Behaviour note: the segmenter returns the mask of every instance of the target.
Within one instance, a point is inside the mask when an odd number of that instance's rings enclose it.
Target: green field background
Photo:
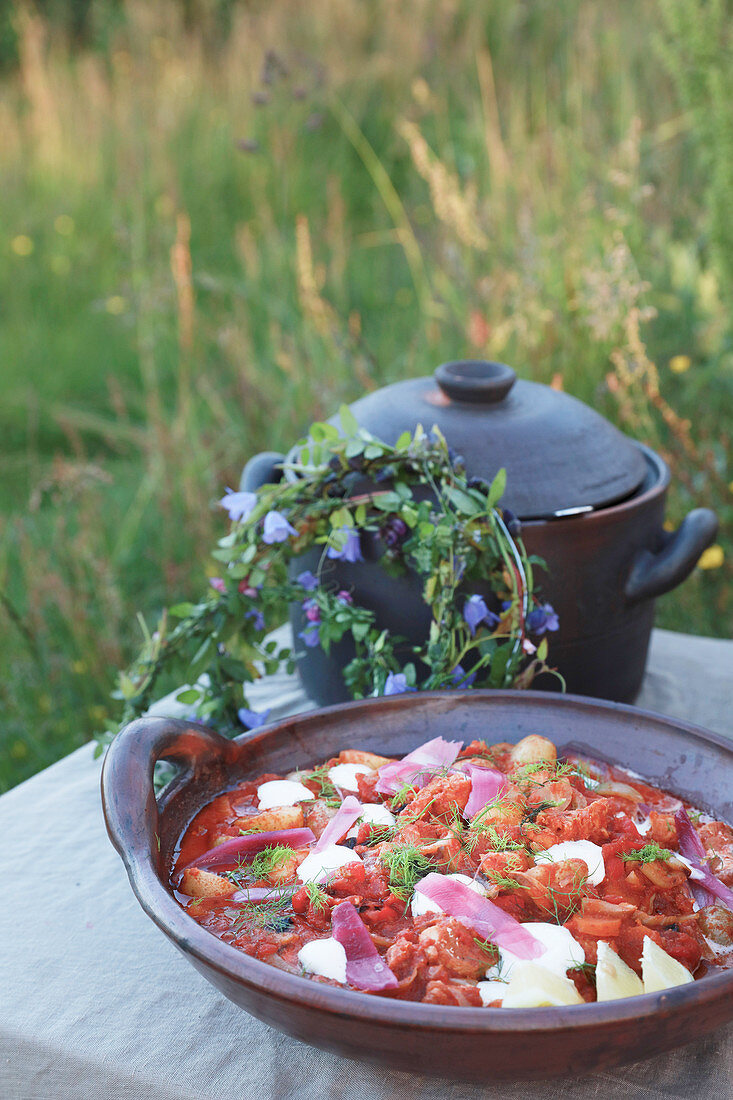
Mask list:
[[[0,357],[2,385],[0,412],[0,789],[11,786],[85,741],[115,714],[109,690],[142,635],[138,612],[151,622],[166,602],[197,596],[206,584],[208,548],[225,523],[214,502],[257,449],[287,447],[316,418],[389,381],[429,373],[443,360],[468,356],[507,360],[520,374],[572,392],[663,453],[674,470],[668,517],[675,526],[693,505],[714,506],[723,524],[718,541],[684,585],[658,603],[658,624],[686,632],[730,637],[733,485],[729,460],[733,413],[733,66],[730,4],[651,0],[626,3],[430,0],[271,2],[265,3],[0,3]]]

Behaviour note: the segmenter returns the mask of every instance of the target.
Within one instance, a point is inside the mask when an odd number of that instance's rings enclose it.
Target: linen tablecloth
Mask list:
[[[413,1074],[386,1071],[319,1051],[268,1028],[230,1003],[199,975],[143,913],[130,890],[122,864],[105,834],[99,795],[100,762],[88,745],[0,798],[0,945],[0,1096],[5,1100],[169,1100],[243,1097],[270,1100],[317,1097],[350,1100],[404,1100],[416,1093],[424,1100],[597,1098],[601,1100],[674,1098],[720,1100],[733,1093],[733,1028],[729,1027],[701,1042],[645,1062],[590,1076],[539,1083],[470,1085]],[[654,633],[649,670],[639,704],[685,718],[733,736],[733,643],[658,632]],[[272,704],[272,719],[308,706],[295,680],[281,675],[261,683],[251,697],[256,710]]]

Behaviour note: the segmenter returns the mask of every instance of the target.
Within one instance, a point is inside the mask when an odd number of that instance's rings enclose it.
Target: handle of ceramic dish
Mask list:
[[[108,833],[114,845],[126,861],[151,850],[158,844],[159,818],[153,783],[154,766],[158,760],[171,760],[180,763],[188,777],[194,776],[214,759],[227,764],[237,752],[234,743],[211,729],[179,719],[159,717],[147,717],[134,721],[122,730],[108,749],[102,772],[102,799]]]
[[[286,460],[282,453],[268,451],[257,454],[246,463],[240,479],[240,490],[248,492],[254,492],[265,484],[276,484],[282,480],[283,472],[279,465]]]
[[[713,542],[718,530],[718,519],[710,509],[700,508],[690,512],[675,532],[667,534],[661,547],[655,554],[648,550],[641,551],[634,560],[625,588],[625,595],[630,602],[661,595],[677,586],[691,573],[703,551]]]

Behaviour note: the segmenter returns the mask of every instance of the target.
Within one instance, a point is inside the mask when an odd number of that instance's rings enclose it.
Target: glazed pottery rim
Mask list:
[[[608,1002],[570,1006],[513,1009],[435,1005],[393,999],[329,986],[278,969],[270,964],[250,957],[217,938],[185,913],[154,866],[152,851],[132,852],[120,847],[110,831],[110,836],[125,865],[133,892],[144,911],[182,952],[241,986],[291,1004],[307,1005],[314,1010],[378,1024],[409,1024],[422,1031],[487,1033],[565,1031],[617,1024],[664,1009],[679,1011],[721,1000],[725,993],[733,994],[733,970],[703,977],[680,987]],[[390,711],[415,708],[436,699],[471,705],[518,702],[577,710],[595,710],[632,717],[641,722],[668,725],[687,739],[717,746],[733,756],[732,740],[682,720],[628,705],[583,696],[548,692],[485,689],[466,692],[436,691],[352,701],[294,715],[237,737],[230,743],[242,748],[255,741],[265,741],[294,722],[317,723],[360,708]],[[102,799],[107,821],[106,767],[102,771]],[[165,815],[165,791],[160,812]],[[150,717],[150,722],[166,720]]]

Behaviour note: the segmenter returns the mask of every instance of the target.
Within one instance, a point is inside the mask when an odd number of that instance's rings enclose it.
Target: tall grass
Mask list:
[[[168,600],[194,596],[205,583],[208,545],[224,524],[213,503],[253,451],[287,446],[311,421],[369,389],[464,355],[502,358],[530,377],[570,390],[666,454],[675,474],[669,514],[676,523],[693,503],[716,506],[726,526],[719,545],[686,585],[660,603],[660,623],[690,632],[730,634],[733,499],[727,462],[733,404],[730,279],[709,241],[715,204],[708,190],[711,150],[701,142],[695,110],[652,42],[674,49],[677,31],[651,0],[632,5],[521,3],[475,5],[457,0],[378,0],[358,6],[323,0],[304,6],[273,0],[266,6],[236,5],[229,35],[218,42],[183,26],[178,4],[128,3],[105,51],[71,51],[28,6],[14,12],[21,64],[0,88],[2,223],[0,230],[0,353],[2,364],[0,517],[1,667],[0,787],[11,785],[81,742],[105,722],[115,669],[129,657],[139,636],[137,610],[150,617]]]

